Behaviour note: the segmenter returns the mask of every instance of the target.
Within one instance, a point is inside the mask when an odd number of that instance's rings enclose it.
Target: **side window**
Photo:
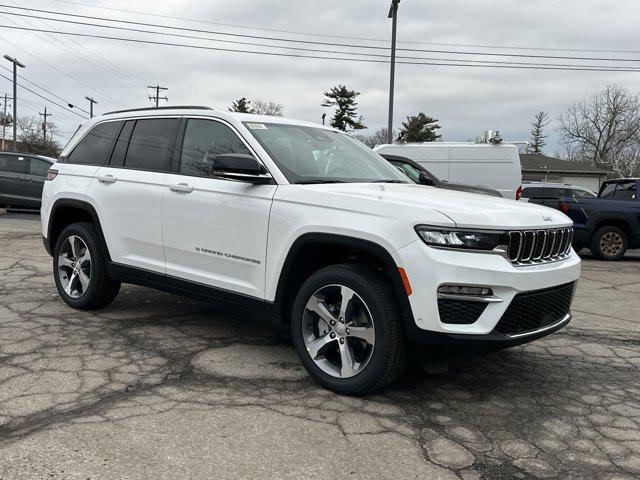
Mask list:
[[[616,185],[615,183],[606,183],[602,188],[599,197],[607,199],[613,199],[615,191]]]
[[[135,120],[130,120],[125,122],[116,142],[109,164],[110,166],[123,167],[124,162],[132,132],[136,122]]]
[[[572,192],[573,197],[578,198],[595,198],[595,196],[591,193],[585,190],[581,190],[575,189]]]
[[[217,121],[196,119],[189,119],[185,130],[180,163],[180,173],[192,176],[211,176],[212,174],[216,155],[225,154],[241,154],[252,155],[250,151],[236,134],[227,126]]]
[[[410,178],[413,182],[418,183],[419,179],[420,172],[409,164],[402,162],[392,162],[393,165],[397,167]]]
[[[0,172],[4,173],[8,173],[23,174],[27,172],[27,162],[26,157],[19,156],[15,155],[0,155]]]
[[[67,162],[74,164],[97,165],[102,165],[108,160],[113,144],[122,124],[122,121],[113,121],[99,124],[93,127],[76,146],[68,157]]]
[[[47,174],[47,172],[51,166],[48,162],[32,157],[31,159],[30,157],[29,174],[32,175],[41,177],[45,177]]]
[[[160,119],[146,119],[137,121],[133,130],[127,151],[124,166],[130,168],[142,170],[159,171],[170,171],[170,155],[178,124],[178,119],[171,119],[164,118]]]
[[[636,199],[636,185],[635,181],[628,181],[630,182],[618,183],[616,188],[614,198],[617,200],[627,201],[631,201]]]
[[[526,198],[538,198],[543,196],[542,193],[543,189],[538,187],[525,187],[521,193],[521,197]]]

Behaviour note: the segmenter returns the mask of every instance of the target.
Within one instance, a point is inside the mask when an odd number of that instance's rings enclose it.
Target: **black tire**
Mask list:
[[[291,321],[293,342],[303,365],[311,377],[320,385],[337,393],[348,395],[364,395],[384,387],[396,379],[404,368],[407,356],[405,336],[391,286],[383,277],[370,268],[353,264],[341,264],[323,268],[312,274],[303,284],[297,294],[293,304]],[[363,369],[354,376],[346,378],[335,377],[322,370],[311,357],[307,350],[303,336],[303,316],[308,301],[318,290],[329,285],[343,285],[355,291],[369,309],[375,330],[375,343],[369,361]]]
[[[613,226],[605,226],[596,231],[592,238],[590,249],[593,255],[599,259],[609,261],[615,261],[621,259],[626,253],[628,246],[628,238],[625,232],[620,228]]]
[[[116,298],[121,284],[110,279],[108,273],[106,248],[97,233],[93,223],[75,223],[65,228],[58,238],[53,251],[53,270],[56,286],[61,297],[71,308],[82,310],[91,310],[101,308],[109,304]],[[84,242],[91,256],[90,278],[87,288],[78,299],[68,295],[65,291],[58,273],[59,269],[59,256],[64,242],[71,236],[77,236]]]

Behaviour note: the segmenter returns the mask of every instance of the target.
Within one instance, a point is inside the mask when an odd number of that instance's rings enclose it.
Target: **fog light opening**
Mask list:
[[[458,285],[441,285],[438,289],[438,294],[455,295],[476,296],[480,297],[484,297],[493,296],[493,292],[491,288],[485,287],[470,286]]]

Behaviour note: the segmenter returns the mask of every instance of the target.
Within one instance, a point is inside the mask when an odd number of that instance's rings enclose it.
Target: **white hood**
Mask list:
[[[511,229],[546,228],[572,225],[572,221],[560,211],[534,204],[470,193],[412,184],[387,184],[355,183],[337,184],[292,185],[291,188],[302,188],[309,193],[313,192],[313,203],[323,204],[375,215],[386,215],[408,219],[412,224],[427,223],[433,218],[442,216],[433,213],[437,212],[449,218],[457,227]],[[291,200],[292,191],[288,191],[286,196]],[[298,201],[306,203],[301,197]]]

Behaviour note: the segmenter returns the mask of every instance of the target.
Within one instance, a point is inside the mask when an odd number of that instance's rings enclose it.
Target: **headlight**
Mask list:
[[[433,247],[463,249],[490,251],[499,246],[504,246],[508,245],[508,233],[503,231],[475,230],[433,227],[424,225],[419,225],[414,228],[418,234],[426,244]]]

